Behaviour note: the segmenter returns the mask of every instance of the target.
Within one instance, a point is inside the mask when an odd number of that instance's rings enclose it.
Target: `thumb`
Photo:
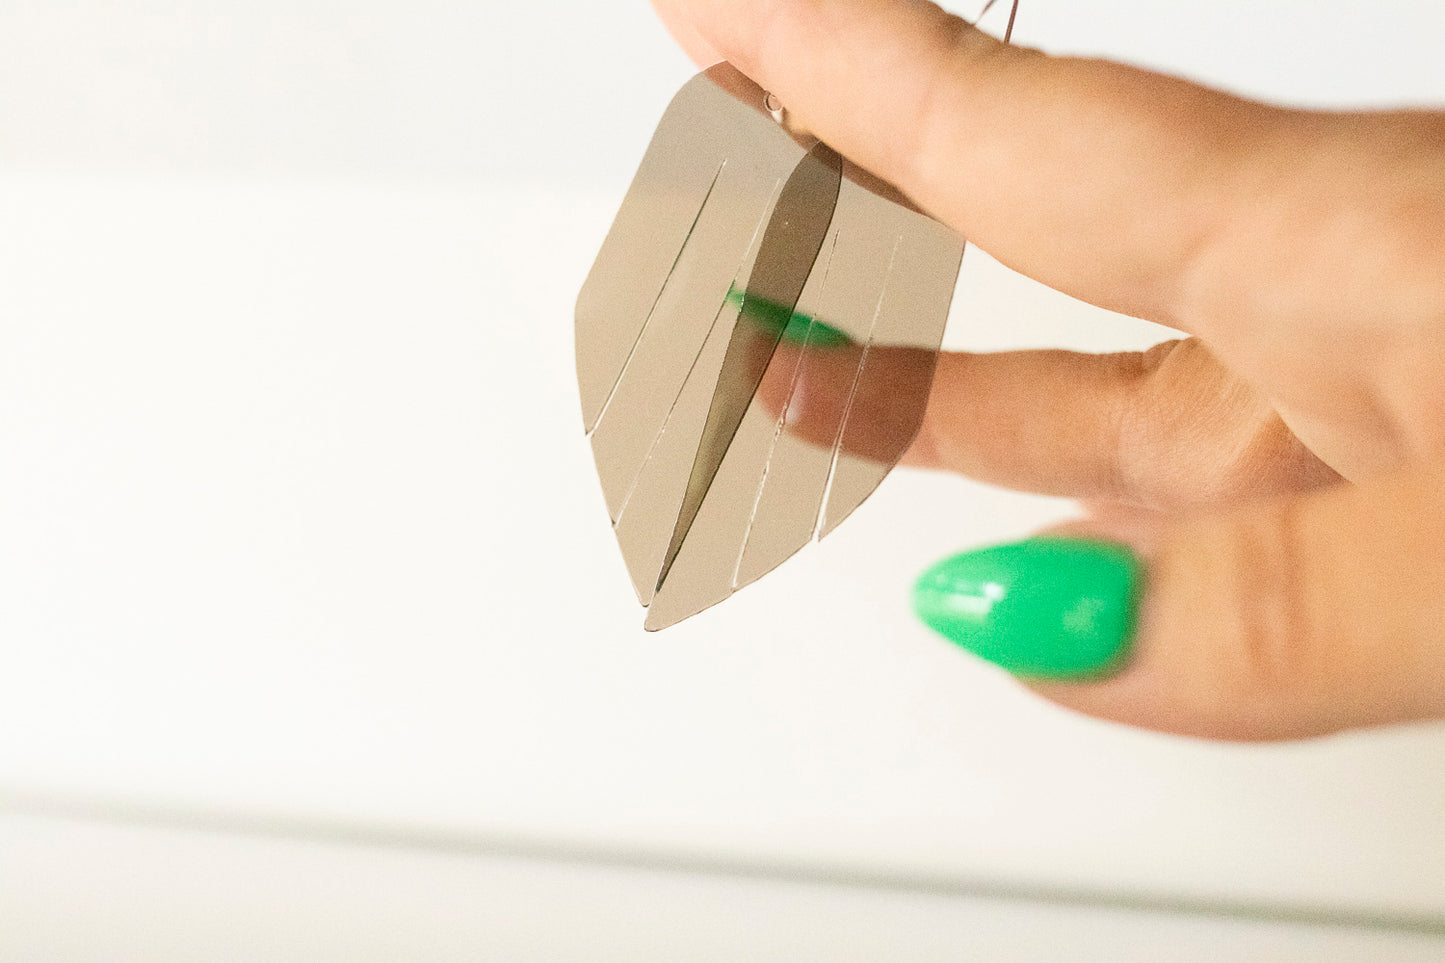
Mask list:
[[[1253,740],[1311,737],[1350,728],[1445,716],[1445,469],[1431,468],[1218,514],[1165,521],[1155,532],[1125,534],[1129,544],[1042,538],[955,556],[926,571],[915,588],[915,607],[924,622],[963,647],[1012,671],[1043,696],[1084,713],[1132,725],[1207,738]]]

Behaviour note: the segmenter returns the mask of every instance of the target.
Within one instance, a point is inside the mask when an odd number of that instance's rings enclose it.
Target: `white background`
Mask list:
[[[663,105],[691,70],[641,3],[76,3],[0,1],[0,803],[31,812],[84,804],[86,814],[243,826],[615,860],[648,859],[956,891],[972,887],[1445,924],[1445,730],[1432,725],[1287,747],[1221,747],[1124,731],[1048,708],[912,623],[906,589],[922,566],[963,546],[1016,537],[1070,508],[945,477],[899,473],[836,535],[721,607],[664,634],[645,636],[595,488],[571,382],[571,302]],[[1441,9],[1421,3],[1035,1],[1022,11],[1017,40],[1060,52],[1105,53],[1290,103],[1351,105],[1445,101]],[[1141,347],[1165,332],[1068,301],[969,253],[949,332],[954,346]],[[27,920],[32,940],[97,925],[82,877],[145,861],[134,838],[47,866],[57,895],[77,880],[73,908],[35,915],[19,868],[46,865],[17,839],[66,839],[65,824],[16,818],[21,829],[0,836],[0,916]],[[198,871],[178,859],[176,887]]]

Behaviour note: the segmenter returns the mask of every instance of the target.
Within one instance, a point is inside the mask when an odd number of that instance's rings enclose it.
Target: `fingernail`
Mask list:
[[[746,304],[748,318],[775,331],[781,327],[781,338],[789,343],[814,348],[832,348],[852,344],[852,339],[846,333],[814,317],[801,313],[790,311],[783,305],[755,294],[743,292],[734,287],[728,290],[727,301],[732,305],[741,309]]]
[[[1073,539],[1038,538],[961,554],[941,561],[924,572],[914,587],[914,612],[926,625],[970,652],[1015,674],[1034,678],[1076,679],[1106,675],[1121,666],[1131,640],[1142,567],[1131,551],[1118,545]]]

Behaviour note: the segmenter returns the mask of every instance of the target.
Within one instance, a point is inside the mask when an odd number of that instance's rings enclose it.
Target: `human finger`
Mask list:
[[[1018,351],[993,354],[941,353],[934,367],[932,353],[901,347],[870,347],[866,361],[869,378],[856,379],[862,348],[855,345],[805,349],[783,342],[778,368],[791,376],[763,382],[761,396],[773,411],[787,410],[786,429],[824,447],[836,443],[842,411],[848,413],[849,431],[841,437],[850,452],[891,464],[902,455],[914,466],[952,470],[981,481],[1030,492],[1169,510],[1268,497],[1334,483],[1339,477],[1295,438],[1265,399],[1222,367],[1199,341],[1168,341],[1148,351],[1096,355],[1057,350]],[[915,408],[928,398],[920,429]]]
[[[919,582],[916,605],[925,622],[982,656],[1011,669],[1044,696],[1077,711],[1127,724],[1200,737],[1237,740],[1298,738],[1445,715],[1445,558],[1437,549],[1445,535],[1445,466],[1438,466],[1212,515],[1160,521],[1146,559],[1119,543],[1044,538],[958,556],[932,568]]]
[[[1399,275],[1411,293],[1439,276],[1438,231],[1445,226],[1445,169],[1439,151],[1445,116],[1421,113],[1338,115],[1280,109],[1113,62],[1052,56],[1002,44],[925,0],[654,0],[684,41],[716,52],[778,96],[800,123],[851,159],[899,187],[926,209],[1010,267],[1082,300],[1200,334],[1251,334],[1282,317],[1353,318],[1358,300],[1379,301],[1378,276]]]
[[[713,47],[709,44],[675,4],[653,0],[653,6],[659,17],[682,49],[699,67],[707,67],[723,59]]]

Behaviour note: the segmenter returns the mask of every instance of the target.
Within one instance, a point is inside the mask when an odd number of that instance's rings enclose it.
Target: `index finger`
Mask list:
[[[1297,226],[1290,217],[1259,218],[1262,205],[1277,212],[1305,157],[1316,161],[1332,128],[1323,115],[1283,110],[1138,69],[1105,61],[1048,57],[1036,51],[1005,45],[925,0],[654,0],[666,20],[696,56],[714,51],[778,96],[799,122],[846,156],[897,186],[927,210],[1007,265],[1056,289],[1104,307],[1202,334],[1219,311],[1220,292],[1252,290],[1263,273],[1257,253],[1277,246]],[[1321,176],[1326,180],[1362,165],[1344,160]],[[1337,182],[1328,185],[1331,196],[1348,195]],[[1203,290],[1211,310],[1195,310]]]

